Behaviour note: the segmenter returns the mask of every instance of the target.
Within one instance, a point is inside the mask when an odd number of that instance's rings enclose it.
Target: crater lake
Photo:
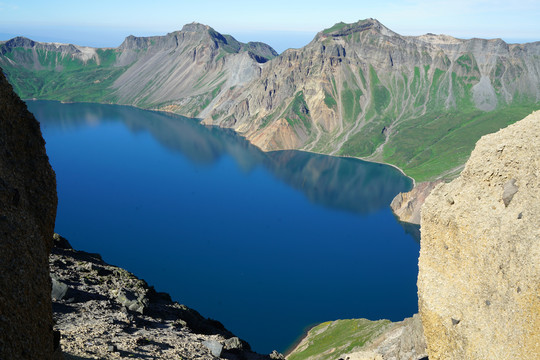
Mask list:
[[[395,194],[411,189],[411,180],[392,167],[349,158],[341,158],[296,151],[263,152],[230,130],[201,126],[197,120],[123,106],[37,101],[28,101],[28,107],[40,122],[51,164],[56,172],[59,198],[56,231],[68,239],[75,249],[100,253],[105,261],[124,268],[145,280],[159,291],[168,292],[174,300],[193,308],[205,316],[219,321],[258,352],[285,351],[311,326],[324,321],[350,318],[387,319],[398,321],[417,312],[416,280],[419,243],[393,216],[389,205]]]

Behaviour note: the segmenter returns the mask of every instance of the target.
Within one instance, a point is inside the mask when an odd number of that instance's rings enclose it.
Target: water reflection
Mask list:
[[[169,114],[146,111],[129,107],[89,104],[65,104],[61,106],[52,102],[31,102],[29,106],[44,127],[68,130],[78,126],[90,126],[104,122],[122,122],[133,132],[149,132],[164,147],[172,151],[181,153],[192,161],[201,164],[212,164],[225,154],[232,156],[240,167],[247,172],[262,164],[276,177],[293,187],[303,192],[311,202],[333,208],[363,214],[369,214],[388,206],[394,196],[400,192],[411,189],[411,181],[395,169],[391,167],[350,158],[342,158],[296,151],[263,152],[241,137],[235,134],[232,130],[201,126],[196,120]]]
[[[360,317],[398,321],[417,312],[416,285],[418,246],[396,221],[387,205],[396,192],[408,189],[409,181],[393,168],[346,158],[338,158],[296,151],[262,152],[231,131],[200,125],[196,120],[126,107],[91,104],[62,104],[51,102],[30,102],[29,106],[42,124],[49,154],[58,177],[59,206],[56,227],[78,248],[101,253],[106,261],[129,269],[178,301],[222,322],[233,332],[246,340],[259,352],[284,351],[307,325],[335,319]]]

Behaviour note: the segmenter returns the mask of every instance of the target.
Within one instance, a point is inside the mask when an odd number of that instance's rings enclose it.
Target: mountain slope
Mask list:
[[[400,36],[372,18],[352,24],[339,23],[317,34],[311,43],[300,49],[290,49],[278,56],[269,46],[259,43],[243,44],[204,25],[188,24],[181,31],[162,36],[139,38],[130,36],[117,49],[93,49],[72,45],[42,44],[18,37],[0,45],[0,63],[21,97],[73,101],[93,101],[125,104],[202,118],[204,123],[233,129],[264,150],[298,149],[334,155],[351,156],[394,164],[418,181],[456,175],[461,169],[477,140],[484,134],[493,132],[540,108],[540,42],[525,44],[508,44],[499,39],[488,40],[478,39],[463,40],[444,35]]]
[[[540,106],[540,43],[509,45],[501,40],[460,40],[447,36],[430,34],[417,37],[403,37],[391,31],[372,18],[353,24],[339,24],[321,32],[305,48],[288,50],[266,65],[260,79],[254,80],[243,89],[231,90],[227,100],[217,104],[205,123],[234,128],[260,147],[269,150],[296,148],[329,154],[355,156],[396,164],[418,180],[442,174],[464,163],[478,137],[517,120]]]
[[[262,43],[240,43],[231,36],[220,34],[208,26],[193,23],[184,26],[182,30],[162,36],[148,37],[138,37],[130,36],[117,48],[100,49],[55,43],[41,43],[19,37],[0,44],[0,63],[21,97],[70,101],[92,101],[125,104],[172,111],[189,116],[199,116],[219,93],[220,89],[245,83],[260,73],[260,65],[278,54],[270,47]]]

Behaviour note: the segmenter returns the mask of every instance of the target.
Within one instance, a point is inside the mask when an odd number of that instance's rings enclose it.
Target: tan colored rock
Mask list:
[[[427,199],[422,209],[422,235],[418,279],[419,307],[428,346],[429,360],[474,359],[540,359],[540,112],[535,112],[517,123],[479,140],[462,174],[451,183],[438,186]]]
[[[403,321],[395,323],[387,329],[380,336],[375,339],[361,351],[342,356],[343,359],[354,360],[416,360],[426,358],[426,344],[422,325],[419,314],[415,314],[413,317],[404,319]]]
[[[51,305],[51,281],[49,277],[48,258],[55,221],[57,201],[55,175],[49,163],[39,125],[32,114],[28,112],[26,106],[13,91],[0,69],[0,359],[51,359],[54,351],[52,310]]]
[[[338,320],[321,324],[311,329],[295,348],[287,356],[287,360],[335,360],[339,359],[350,360],[417,360],[426,358],[426,344],[419,315],[415,313],[413,317],[404,319],[403,321],[392,323],[387,320],[372,321],[365,319]]]
[[[401,221],[416,224],[420,224],[421,216],[421,208],[427,197],[436,185],[442,183],[442,180],[438,180],[431,182],[423,182],[416,184],[411,191],[404,193],[399,193],[392,201],[390,205],[394,213],[399,219]]]

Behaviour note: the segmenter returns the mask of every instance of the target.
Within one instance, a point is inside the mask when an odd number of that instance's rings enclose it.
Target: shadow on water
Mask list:
[[[133,132],[148,132],[164,147],[172,151],[181,153],[192,161],[201,164],[213,164],[226,154],[232,156],[243,171],[248,172],[261,164],[277,178],[303,193],[311,202],[328,207],[355,213],[368,214],[387,207],[397,193],[410,190],[412,183],[410,179],[405,177],[396,169],[385,165],[367,162],[352,158],[343,158],[290,150],[269,152],[265,153],[229,129],[201,126],[197,120],[170,114],[154,112],[127,107],[90,104],[68,104],[59,108],[55,102],[40,102],[40,106],[35,109],[37,117],[44,127],[57,127],[65,130],[79,126],[90,126],[105,122],[122,122]],[[133,112],[142,112],[145,116],[133,116]],[[404,226],[407,233],[411,233],[408,227]]]

